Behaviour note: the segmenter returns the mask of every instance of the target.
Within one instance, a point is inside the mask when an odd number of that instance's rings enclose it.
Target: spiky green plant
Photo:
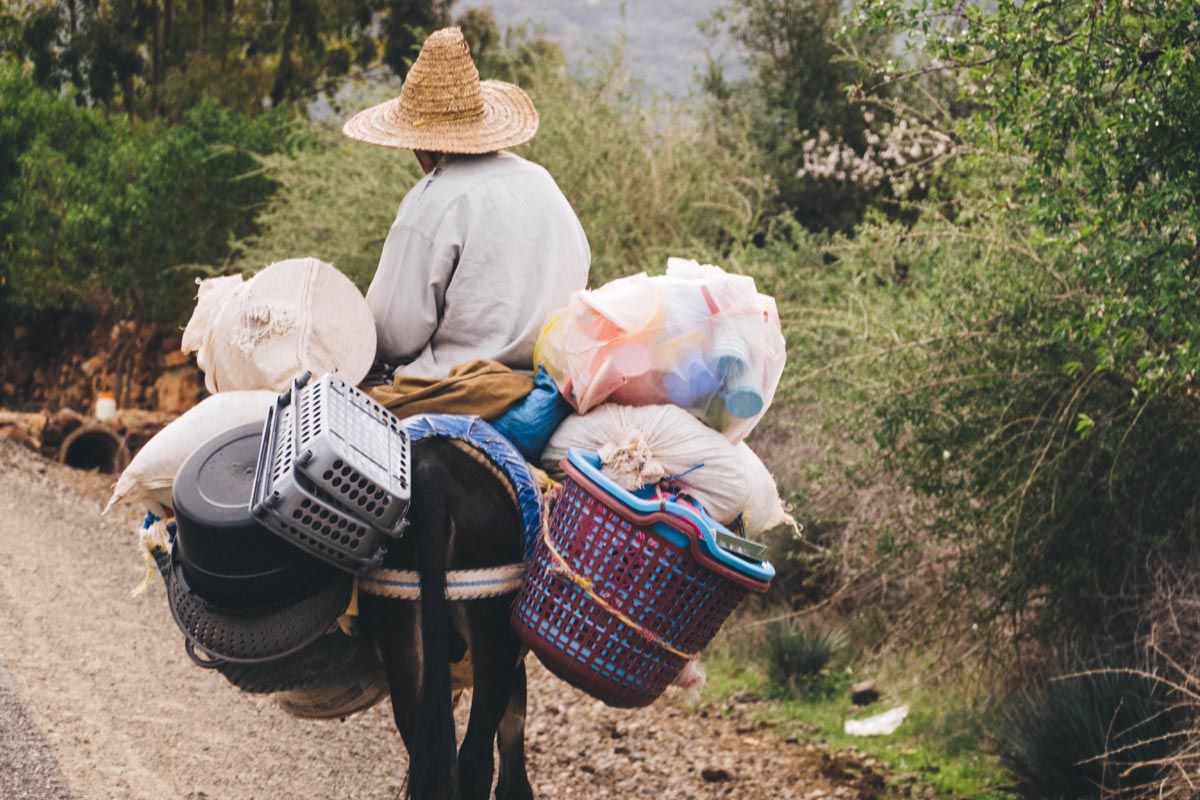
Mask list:
[[[840,629],[788,619],[773,621],[766,628],[766,637],[769,675],[776,685],[799,691],[805,691],[813,687],[817,678],[846,648],[847,640],[845,633]]]
[[[1178,738],[1181,719],[1163,685],[1143,672],[1120,669],[1103,669],[1078,672],[1034,685],[1017,695],[999,718],[996,733],[998,755],[1015,776],[1023,796],[1051,800],[1135,797],[1159,775],[1157,764],[1182,741]]]

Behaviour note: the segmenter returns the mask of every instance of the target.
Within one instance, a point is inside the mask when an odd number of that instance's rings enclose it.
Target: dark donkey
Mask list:
[[[446,570],[487,568],[522,561],[524,553],[524,522],[499,476],[446,439],[429,438],[413,444],[411,527],[386,557],[384,567],[420,572],[421,601],[414,602],[363,595],[360,616],[367,634],[376,642],[387,674],[395,722],[410,756],[407,796],[416,800],[482,800],[491,794],[494,744],[498,741],[500,760],[496,800],[522,800],[533,796],[525,768],[524,743],[526,680],[522,646],[509,625],[513,594],[484,599],[452,602],[445,598]],[[469,724],[457,755],[452,692],[473,683]],[[466,664],[469,657],[470,673],[468,681],[452,681],[452,663]]]

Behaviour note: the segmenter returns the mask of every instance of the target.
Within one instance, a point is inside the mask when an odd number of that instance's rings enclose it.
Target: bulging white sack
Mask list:
[[[161,506],[170,506],[172,489],[176,474],[183,463],[195,449],[216,435],[248,423],[265,421],[268,408],[276,401],[276,393],[269,391],[231,391],[210,396],[159,431],[134,457],[117,481],[105,512],[120,502],[139,502],[161,515]]]
[[[799,532],[799,527],[795,520],[787,511],[779,495],[777,485],[769,471],[759,458],[746,443],[742,442],[735,446],[735,450],[743,478],[749,489],[749,495],[743,510],[743,525],[748,536],[757,537],[781,527],[787,527],[793,535]]]
[[[334,267],[313,257],[276,262],[246,281],[235,275],[200,281],[197,305],[182,337],[182,350],[197,353],[197,364],[205,374],[206,388],[213,393],[235,390],[286,390],[295,376],[306,370],[317,376],[334,371],[350,384],[357,384],[365,377],[375,357],[376,335],[373,318],[364,298],[355,285]]]
[[[603,404],[586,414],[569,416],[551,438],[542,456],[543,467],[556,472],[558,463],[572,447],[599,452],[604,474],[626,489],[633,490],[671,476],[678,476],[711,515],[723,524],[732,521],[745,506],[750,492],[743,474],[744,466],[734,446],[720,433],[709,428],[685,410],[673,405],[630,406]]]
[[[630,491],[672,475],[679,476],[712,517],[729,526],[740,514],[746,536],[757,537],[783,526],[797,533],[798,526],[781,501],[775,481],[764,464],[746,443],[733,444],[683,409],[668,405],[633,407],[605,403],[587,414],[569,416],[552,436],[542,455],[542,465],[551,475],[562,477],[558,464],[573,446],[600,454],[603,473]]]

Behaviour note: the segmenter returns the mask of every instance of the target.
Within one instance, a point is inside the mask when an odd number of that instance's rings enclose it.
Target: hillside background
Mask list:
[[[55,0],[0,8],[0,405],[42,414],[67,406],[87,411],[100,391],[112,391],[123,408],[151,410],[201,397],[195,366],[179,351],[178,328],[193,307],[195,278],[256,271],[287,256],[319,255],[366,289],[400,198],[421,176],[411,154],[353,143],[339,133],[342,118],[395,95],[428,30],[460,23],[483,76],[520,83],[540,109],[539,135],[517,152],[547,167],[577,212],[591,245],[593,286],[685,256],[748,275],[779,303],[789,359],[772,409],[750,439],[805,526],[804,537],[774,535],[768,543],[780,574],[766,598],[746,604],[708,655],[714,694],[760,700],[763,724],[844,745],[843,722],[873,713],[850,699],[853,684],[870,677],[887,703],[913,709],[896,736],[860,745],[896,774],[924,774],[942,797],[1193,798],[1200,761],[1200,205],[1200,0],[1117,3],[964,4],[955,2],[784,0],[626,4],[578,3],[454,5],[436,0],[243,0],[220,9],[198,0],[87,4]],[[696,23],[714,13],[711,30],[730,45],[711,70]],[[166,374],[192,375],[193,385],[159,385]]]
[[[708,53],[736,64],[727,54],[731,44],[727,39],[711,42],[700,32],[700,23],[723,5],[719,0],[538,0],[500,0],[493,2],[458,0],[454,6],[456,14],[470,8],[491,8],[503,28],[526,26],[544,29],[546,38],[561,47],[571,65],[584,66],[591,57],[609,52],[618,41],[623,39],[625,63],[632,76],[657,91],[679,98],[697,89],[699,75],[705,71]]]

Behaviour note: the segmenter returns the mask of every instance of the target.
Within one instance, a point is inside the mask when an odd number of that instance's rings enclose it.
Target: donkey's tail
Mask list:
[[[408,796],[414,800],[444,800],[457,797],[456,742],[453,716],[450,659],[452,628],[449,603],[446,598],[446,569],[453,522],[444,487],[453,485],[453,475],[434,458],[416,462],[413,480],[413,503],[410,512],[411,528],[420,578],[421,648],[422,675],[410,756]]]

